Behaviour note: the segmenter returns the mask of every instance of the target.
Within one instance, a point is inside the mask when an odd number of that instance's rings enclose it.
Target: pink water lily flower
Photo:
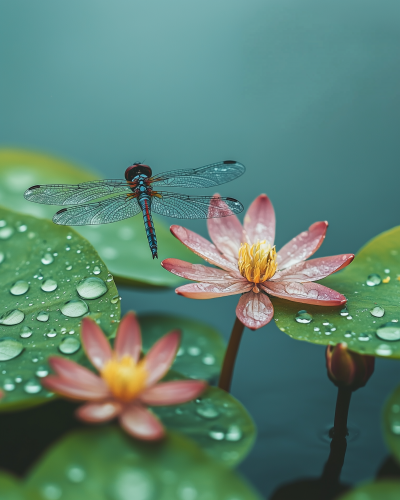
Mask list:
[[[338,306],[346,303],[346,298],[336,291],[315,282],[347,266],[354,258],[353,253],[306,260],[317,251],[325,237],[328,222],[316,222],[306,231],[299,234],[277,252],[274,245],[275,231],[275,213],[271,202],[266,195],[262,194],[255,199],[246,213],[243,227],[235,215],[222,218],[211,218],[207,220],[209,234],[214,244],[186,228],[176,225],[171,226],[171,233],[191,250],[218,269],[171,258],[164,260],[161,265],[172,273],[198,283],[184,285],[176,289],[177,293],[186,297],[198,299],[208,299],[230,295],[241,294],[236,310],[237,318],[250,329],[257,329],[269,323],[273,317],[274,311],[269,295],[301,303],[328,306]],[[220,204],[225,205],[221,199]]]
[[[99,371],[100,377],[88,369],[70,360],[60,357],[49,357],[49,362],[56,375],[50,375],[43,379],[43,385],[49,390],[71,399],[87,401],[87,403],[79,407],[76,414],[79,419],[93,423],[104,422],[118,417],[121,426],[131,435],[142,440],[156,440],[164,437],[164,429],[160,421],[146,406],[149,405],[158,406],[181,404],[199,396],[207,386],[206,382],[198,380],[186,380],[158,382],[168,372],[175,358],[179,345],[181,336],[179,331],[172,331],[157,341],[145,357],[140,358],[142,344],[140,328],[134,313],[130,312],[121,320],[116,337],[113,351],[106,337],[96,323],[86,316],[82,321],[81,338],[87,355],[93,365]]]

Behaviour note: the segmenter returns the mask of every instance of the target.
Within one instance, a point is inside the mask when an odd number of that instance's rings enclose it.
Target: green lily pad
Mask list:
[[[186,376],[191,378],[202,379],[210,381],[214,380],[219,375],[221,368],[225,351],[225,343],[219,332],[207,324],[184,317],[161,314],[148,314],[144,315],[139,315],[139,321],[142,329],[143,345],[144,352],[147,352],[156,341],[171,330],[178,329],[182,331],[182,339],[179,351],[173,365],[173,369]]]
[[[6,394],[0,401],[0,411],[22,408],[42,403],[52,396],[40,385],[40,379],[49,373],[47,358],[51,355],[63,355],[78,362],[85,357],[80,342],[80,324],[83,316],[89,313],[109,336],[114,333],[120,318],[120,303],[117,289],[105,265],[89,242],[68,227],[56,226],[50,221],[0,208],[0,268],[2,283],[0,294],[0,386]]]
[[[182,279],[166,271],[159,265],[160,261],[168,257],[178,258],[194,262],[194,254],[188,250],[171,235],[167,227],[155,217],[155,223],[159,248],[159,261],[153,261],[146,237],[142,216],[138,216],[115,223],[92,226],[77,226],[77,231],[90,241],[115,277],[117,283],[142,286],[173,287],[183,283]],[[99,179],[99,175],[56,158],[27,151],[8,149],[0,149],[0,204],[19,211],[40,217],[51,218],[60,207],[33,203],[26,201],[23,196],[26,189],[37,184],[74,184]],[[126,165],[117,170],[114,177],[123,179]]]
[[[400,387],[399,385],[390,396],[384,407],[383,416],[383,429],[385,441],[395,459],[396,459],[400,465]]]
[[[298,303],[271,297],[275,311],[275,320],[278,327],[292,338],[325,345],[346,342],[351,350],[363,354],[400,359],[400,283],[398,279],[400,275],[400,227],[396,227],[377,236],[360,250],[351,264],[343,270],[324,279],[320,283],[345,295],[348,300],[346,307],[324,307]]]
[[[192,441],[171,432],[162,442],[152,443],[133,440],[120,430],[112,426],[74,432],[53,447],[35,468],[24,483],[20,483],[26,499],[61,500],[187,500],[193,499],[222,500],[261,500],[260,496],[235,473],[209,458]]]
[[[181,405],[158,407],[152,408],[162,421],[166,428],[178,431],[195,441],[209,456],[229,467],[233,467],[239,464],[248,454],[254,443],[256,435],[256,429],[252,419],[243,405],[232,396],[224,391],[214,387],[210,387],[197,399]],[[177,378],[171,373],[168,379]]]
[[[364,484],[348,492],[337,500],[398,500],[400,497],[400,481],[390,480],[383,480]]]

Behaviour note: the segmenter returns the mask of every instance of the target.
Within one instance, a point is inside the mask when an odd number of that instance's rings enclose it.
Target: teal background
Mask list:
[[[261,191],[270,195],[277,213],[277,248],[317,220],[328,220],[331,228],[319,255],[355,252],[374,235],[399,224],[400,4],[397,0],[339,0],[335,1],[307,0],[202,0],[97,1],[3,0],[0,4],[0,145],[48,152],[99,170],[105,177],[122,178],[125,168],[138,159],[151,165],[154,172],[198,166],[223,159],[237,159],[249,167],[245,176],[219,189],[222,194],[239,198],[246,207]],[[259,442],[241,469],[265,495],[289,480],[319,475],[330,448],[317,434],[332,421],[336,391],[325,376],[323,348],[290,340],[272,324],[256,332],[245,331],[232,390],[251,412],[259,428]],[[380,433],[380,412],[384,399],[399,380],[399,366],[396,362],[379,360],[369,386],[354,395],[349,421],[360,430],[360,438],[349,444],[342,478],[352,483],[373,476],[386,453]],[[193,301],[175,296],[173,291],[152,293],[122,290],[124,310],[177,312],[207,320],[228,336],[233,322],[237,297],[206,301]],[[204,220],[182,224],[207,236]]]

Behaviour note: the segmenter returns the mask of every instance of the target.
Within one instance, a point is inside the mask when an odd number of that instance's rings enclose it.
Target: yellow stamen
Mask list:
[[[273,277],[277,269],[277,259],[275,246],[271,247],[265,240],[252,245],[246,243],[242,243],[239,252],[238,267],[241,274],[244,277],[249,281],[255,284],[253,291],[258,294],[259,290],[256,284],[261,283]]]
[[[391,279],[390,276],[385,277],[387,278],[382,279],[382,282],[386,284],[389,283],[390,279]]]
[[[145,387],[148,374],[144,366],[143,360],[136,363],[132,357],[127,354],[120,359],[114,358],[108,361],[101,372],[101,375],[109,387],[114,396],[124,402],[132,401]]]

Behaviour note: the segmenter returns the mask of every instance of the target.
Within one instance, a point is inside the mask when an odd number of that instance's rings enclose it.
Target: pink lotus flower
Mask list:
[[[86,317],[82,321],[82,342],[87,355],[93,365],[99,371],[100,377],[86,368],[72,361],[59,357],[50,357],[48,362],[57,375],[51,375],[43,379],[43,385],[49,390],[71,399],[89,401],[77,410],[77,417],[87,422],[105,422],[117,417],[122,427],[131,435],[142,440],[156,440],[164,437],[164,428],[156,416],[145,405],[172,405],[187,402],[197,397],[206,387],[206,382],[197,380],[184,380],[157,383],[167,372],[173,363],[180,341],[180,331],[173,331],[162,337],[150,350],[146,356],[140,359],[142,345],[140,328],[134,313],[130,312],[121,321],[116,337],[113,351],[105,335],[94,321]]]
[[[220,269],[169,258],[160,263],[165,269],[179,276],[199,282],[182,286],[176,289],[176,293],[190,298],[207,299],[237,294],[241,294],[236,310],[237,317],[244,325],[253,330],[261,327],[270,322],[274,315],[273,306],[268,295],[302,303],[326,306],[338,306],[346,303],[346,298],[339,293],[315,282],[347,266],[354,258],[354,254],[346,254],[305,261],[318,250],[325,237],[328,222],[315,222],[308,230],[299,234],[277,252],[274,245],[275,229],[275,214],[272,204],[266,195],[262,194],[256,198],[249,208],[244,218],[244,228],[235,215],[223,218],[211,218],[207,220],[208,228],[213,244],[199,235],[183,227],[175,225],[171,226],[171,233],[191,250],[202,258]],[[220,205],[225,205],[221,199]]]

